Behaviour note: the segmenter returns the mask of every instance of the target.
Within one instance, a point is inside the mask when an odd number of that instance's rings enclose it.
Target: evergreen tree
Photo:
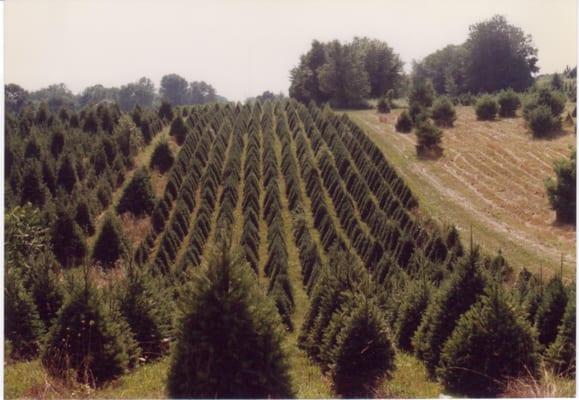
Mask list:
[[[279,316],[272,303],[264,297],[258,287],[253,273],[247,265],[231,260],[226,247],[219,255],[215,255],[206,271],[200,271],[193,280],[191,290],[182,306],[182,316],[178,327],[176,344],[169,373],[168,388],[170,397],[252,397],[256,398],[277,397],[287,398],[293,395],[288,370],[287,360],[282,348],[283,335]]]
[[[93,260],[100,263],[105,267],[111,267],[114,263],[125,255],[127,251],[126,241],[123,234],[122,229],[118,220],[112,213],[108,213],[105,217],[103,224],[95,243],[92,256]]]
[[[163,101],[160,106],[158,113],[159,118],[165,121],[165,122],[172,121],[174,117],[174,113],[172,109],[171,104],[165,101]]]
[[[556,373],[575,378],[576,362],[576,306],[575,283],[573,282],[568,298],[566,308],[554,342],[550,345],[545,354],[545,359],[547,363]]]
[[[24,155],[25,158],[33,158],[39,160],[41,155],[41,151],[35,137],[32,137],[27,143],[25,148]]]
[[[404,295],[400,305],[396,323],[394,327],[394,332],[396,340],[400,348],[407,351],[412,351],[412,338],[419,326],[424,312],[428,305],[430,294],[430,288],[427,282],[423,279],[411,283],[405,288]]]
[[[61,131],[57,131],[52,134],[51,140],[50,151],[56,161],[62,152],[64,148],[65,140],[64,135]]]
[[[135,343],[129,328],[107,305],[102,293],[85,277],[83,283],[75,282],[70,290],[64,305],[60,310],[56,321],[49,332],[46,345],[42,357],[42,363],[53,376],[63,377],[72,369],[76,374],[76,379],[80,382],[94,386],[115,378],[128,370],[132,358],[136,358]]]
[[[482,95],[478,100],[475,106],[475,110],[478,120],[494,120],[499,110],[499,106],[496,100],[492,96],[488,95]]]
[[[52,256],[46,253],[35,259],[29,272],[27,279],[31,294],[37,308],[39,317],[47,330],[51,327],[63,302],[63,293],[60,281],[58,275],[58,267]]]
[[[556,176],[556,180],[550,178],[546,182],[547,194],[552,208],[556,211],[558,221],[576,224],[576,149],[574,148],[569,159],[563,159],[555,162],[554,168]]]
[[[87,252],[84,236],[80,228],[67,210],[59,210],[56,220],[53,225],[51,235],[51,243],[54,255],[61,265],[66,267],[73,266],[81,262]]]
[[[452,334],[443,347],[440,364],[437,372],[446,388],[452,391],[474,397],[495,397],[501,389],[501,385],[497,383],[508,377],[525,375],[529,373],[534,374],[538,363],[536,340],[529,324],[515,310],[498,284],[493,284],[472,308],[460,317]]]
[[[397,118],[395,128],[397,132],[407,133],[411,131],[412,129],[412,120],[408,112],[409,111],[403,110]]]
[[[130,212],[136,216],[150,215],[155,205],[155,198],[152,187],[151,180],[148,170],[144,167],[143,167],[136,171],[131,180],[124,190],[123,194],[117,206],[117,211],[120,215],[125,212]]]
[[[456,112],[453,104],[449,98],[445,96],[442,96],[437,98],[434,102],[432,110],[432,118],[438,126],[451,127],[456,119]]]
[[[181,116],[176,116],[171,125],[170,131],[170,135],[174,137],[176,141],[179,145],[182,145],[188,133],[188,129],[183,120]]]
[[[150,163],[150,167],[159,170],[160,173],[164,173],[169,170],[172,166],[174,162],[174,157],[168,142],[165,140],[161,140],[156,146],[151,157]]]
[[[83,231],[86,235],[91,236],[95,233],[95,227],[94,227],[92,214],[89,206],[85,200],[81,199],[77,204],[75,212],[75,221],[78,225]]]
[[[40,339],[43,333],[43,325],[32,297],[22,284],[22,278],[17,270],[12,269],[6,273],[4,294],[5,328],[4,326],[5,339],[10,341],[11,345],[11,352],[8,356],[13,359],[19,360],[22,359],[26,360],[36,357],[39,351]]]
[[[433,376],[440,359],[440,353],[444,344],[453,331],[457,321],[477,300],[484,288],[485,282],[480,270],[480,258],[478,249],[474,249],[467,255],[457,261],[452,273],[435,294],[425,311],[420,324],[412,340],[412,344],[419,359],[425,362],[428,372]]]
[[[32,163],[27,169],[22,180],[21,203],[22,204],[29,202],[34,206],[41,207],[46,203],[46,189],[40,176],[39,167],[37,163]]]
[[[556,276],[551,279],[545,288],[535,316],[535,326],[539,334],[538,338],[541,345],[547,346],[555,340],[557,335],[557,331],[563,317],[568,298],[567,292],[560,277]]]
[[[69,156],[65,156],[58,171],[57,176],[57,184],[61,187],[65,189],[67,193],[71,193],[77,181],[77,176],[72,162]]]
[[[431,79],[416,79],[412,84],[409,96],[409,104],[417,104],[422,107],[427,108],[431,107],[433,103],[435,94],[433,85]]]
[[[372,300],[360,299],[359,304],[354,310],[339,335],[336,348],[335,365],[333,371],[333,378],[337,392],[347,397],[367,397],[371,395],[379,379],[394,369],[394,350],[387,334],[387,327],[382,312]]]
[[[515,117],[517,109],[521,107],[521,102],[519,96],[511,89],[501,91],[498,95],[498,103],[500,107],[499,114],[502,117]]]
[[[127,272],[127,278],[118,286],[117,295],[120,311],[130,327],[141,350],[141,355],[147,359],[152,359],[162,356],[167,349],[164,343],[170,332],[172,312],[169,302],[170,298],[161,284],[150,275],[148,271],[142,271],[130,266]]]
[[[45,159],[42,162],[42,174],[44,183],[49,191],[54,196],[56,193],[56,179],[52,165]]]

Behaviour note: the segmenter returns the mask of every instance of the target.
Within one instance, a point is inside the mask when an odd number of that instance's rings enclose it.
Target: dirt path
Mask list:
[[[552,162],[569,153],[569,146],[575,144],[575,137],[571,132],[550,140],[532,140],[521,117],[490,122],[478,122],[471,107],[457,107],[458,118],[453,128],[445,129],[443,141],[444,154],[439,160],[418,160],[415,155],[415,135],[395,133],[394,122],[400,110],[396,110],[385,118],[381,118],[373,111],[358,111],[348,112],[378,145],[419,198],[421,206],[431,216],[445,223],[455,224],[462,231],[473,229],[475,237],[488,252],[494,252],[500,248],[515,268],[525,267],[536,271],[542,268],[552,271],[559,271],[562,254],[566,278],[575,277],[575,227],[557,225],[554,211],[550,209],[544,186],[544,179],[553,175]]]

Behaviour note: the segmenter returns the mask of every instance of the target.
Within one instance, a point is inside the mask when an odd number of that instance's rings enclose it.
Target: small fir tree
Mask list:
[[[176,141],[179,145],[182,145],[188,133],[188,129],[183,120],[181,116],[176,116],[171,125],[170,131],[170,135],[174,137]]]
[[[494,120],[498,112],[499,107],[497,102],[493,96],[487,95],[482,95],[478,100],[475,106],[475,110],[478,120]]]
[[[408,112],[408,111],[405,110],[401,112],[396,121],[395,127],[396,131],[404,133],[407,133],[411,131],[413,126],[412,121]]]
[[[161,140],[156,146],[151,157],[150,163],[150,167],[157,169],[160,173],[164,173],[169,170],[172,166],[174,162],[174,157],[168,142],[167,140]]]
[[[64,189],[67,193],[71,193],[77,181],[77,176],[72,162],[69,156],[65,156],[58,171],[57,176],[57,184]]]
[[[535,326],[538,332],[539,343],[543,346],[548,346],[556,339],[557,331],[563,317],[568,298],[567,291],[560,277],[556,276],[551,279],[545,288],[535,316]]]
[[[185,297],[168,379],[168,392],[171,397],[280,397],[287,398],[293,395],[289,376],[286,356],[282,349],[283,335],[279,316],[272,303],[265,298],[257,286],[254,275],[247,265],[231,259],[225,244],[219,254],[214,256],[206,271],[200,271],[193,280],[190,294]]]
[[[57,218],[52,227],[51,240],[53,252],[56,258],[61,265],[68,267],[78,264],[86,256],[87,250],[84,236],[80,228],[67,210],[60,210],[57,214]]]
[[[134,174],[131,180],[124,190],[123,194],[117,206],[117,211],[120,215],[125,212],[130,212],[136,216],[150,215],[155,205],[155,198],[152,187],[150,175],[148,171],[145,167],[142,167]]]
[[[92,257],[94,261],[101,263],[105,267],[110,267],[114,265],[114,263],[125,255],[127,251],[126,241],[124,237],[122,229],[118,220],[112,213],[108,213],[104,220],[102,227],[94,245]]]
[[[558,328],[557,336],[554,342],[550,345],[545,354],[545,362],[558,374],[574,378],[576,370],[576,305],[575,284],[573,281],[561,323]]]
[[[454,122],[456,119],[456,112],[453,103],[447,96],[437,97],[433,105],[432,112],[432,118],[438,126],[449,127],[453,126]]]

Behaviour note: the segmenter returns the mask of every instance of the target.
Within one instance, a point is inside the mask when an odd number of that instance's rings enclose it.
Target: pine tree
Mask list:
[[[412,129],[412,120],[410,116],[406,110],[403,110],[397,118],[395,128],[397,132],[407,133],[411,131]]]
[[[50,151],[56,161],[62,152],[64,148],[65,140],[64,135],[61,131],[58,131],[54,132],[51,138]]]
[[[395,337],[397,342],[401,349],[408,351],[413,351],[411,339],[418,328],[423,314],[428,305],[430,294],[430,288],[428,284],[425,280],[421,279],[412,283],[405,288],[403,300],[400,305],[396,323],[394,329]]]
[[[474,397],[492,397],[497,395],[501,388],[500,382],[509,377],[535,373],[538,363],[536,339],[528,322],[518,314],[498,284],[493,284],[473,307],[460,317],[452,334],[443,347],[440,364],[437,372],[446,388],[452,391]]]
[[[557,335],[557,330],[564,315],[568,297],[567,292],[560,277],[555,275],[549,282],[545,288],[535,316],[535,326],[539,334],[538,338],[541,345],[547,346],[553,342]]]
[[[170,135],[175,137],[176,142],[180,145],[182,145],[188,133],[188,129],[183,120],[180,116],[176,116],[171,125],[170,131]]]
[[[16,269],[12,269],[6,273],[5,289],[4,290],[5,324],[4,331],[6,340],[11,341],[11,352],[8,356],[13,359],[19,360],[22,359],[27,360],[37,356],[40,346],[40,338],[44,332],[43,325],[32,297],[22,284],[22,278]]]
[[[65,189],[67,193],[71,193],[77,181],[77,176],[72,162],[69,156],[65,156],[64,160],[62,162],[57,174],[57,184],[61,187]]]
[[[151,157],[150,163],[150,167],[159,170],[160,173],[164,173],[170,169],[174,162],[174,157],[168,142],[165,140],[161,140],[156,146]]]
[[[42,181],[37,163],[32,163],[27,169],[22,180],[21,203],[22,204],[29,202],[34,206],[41,207],[46,203],[46,188]]]
[[[199,271],[192,283],[191,290],[182,306],[182,314],[177,333],[177,340],[169,373],[168,392],[171,397],[245,397],[264,398],[268,397],[285,398],[293,396],[286,357],[282,349],[282,331],[279,316],[272,303],[265,298],[257,286],[254,275],[247,265],[231,259],[225,244],[220,253],[214,256],[206,271]]]
[[[158,113],[159,118],[167,122],[173,120],[174,116],[174,113],[172,109],[171,104],[165,101],[163,101],[160,106]]]
[[[434,295],[423,316],[420,324],[412,340],[412,344],[419,359],[425,362],[428,372],[433,376],[439,361],[440,353],[445,342],[451,334],[460,316],[464,313],[476,302],[478,297],[483,291],[485,284],[484,278],[481,274],[478,249],[474,249],[467,255],[457,261],[453,272],[448,279]]]
[[[95,233],[95,228],[93,222],[92,214],[89,206],[85,200],[81,199],[77,204],[75,211],[75,221],[83,231],[86,235],[91,236]]]
[[[80,228],[67,210],[60,210],[57,214],[57,218],[53,225],[51,235],[51,242],[54,255],[61,265],[66,267],[73,266],[81,262],[87,253],[87,249],[84,236]]]
[[[148,170],[144,167],[143,167],[136,171],[131,180],[124,190],[123,194],[117,206],[117,211],[120,215],[125,212],[130,212],[136,216],[150,215],[153,210],[155,203],[155,198],[152,187],[151,180]]]
[[[105,218],[101,229],[95,243],[92,256],[93,260],[100,263],[105,267],[109,267],[113,266],[115,262],[121,258],[126,254],[127,248],[126,241],[123,234],[122,229],[118,220],[112,213],[108,213]]]
[[[141,271],[132,266],[129,266],[126,279],[119,286],[117,290],[117,297],[120,311],[134,333],[135,338],[141,349],[141,355],[147,359],[153,359],[161,356],[167,351],[164,341],[169,336],[171,324],[172,310],[166,291],[159,282],[152,277],[148,271]]]
[[[137,355],[132,334],[126,323],[121,320],[106,304],[103,294],[85,276],[83,282],[74,282],[63,307],[59,311],[57,319],[48,335],[47,342],[42,357],[42,363],[53,376],[64,377],[71,368],[76,374],[76,379],[80,382],[94,386],[115,378],[128,370],[131,362]]]
[[[394,369],[394,350],[387,334],[388,329],[381,310],[373,301],[362,297],[341,331],[337,340],[335,362],[332,376],[337,392],[346,397],[367,397],[371,395],[379,379]]]
[[[35,259],[29,272],[27,278],[32,298],[33,298],[37,308],[39,317],[47,330],[51,327],[63,302],[63,293],[58,274],[58,267],[52,257],[48,254],[44,254]]]
[[[559,324],[557,335],[555,341],[550,345],[545,354],[546,363],[557,373],[566,376],[575,377],[576,363],[576,306],[575,281],[572,284],[564,314],[560,326]]]

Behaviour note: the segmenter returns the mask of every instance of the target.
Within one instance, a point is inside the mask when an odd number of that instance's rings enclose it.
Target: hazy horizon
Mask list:
[[[148,0],[51,0],[7,0],[5,4],[5,82],[18,84],[28,90],[36,90],[51,84],[65,83],[75,94],[98,82],[108,88],[132,82],[144,76],[152,79],[157,89],[162,75],[175,72],[190,81],[205,80],[221,94],[231,100],[242,100],[267,90],[287,93],[289,85],[289,72],[299,61],[299,56],[307,51],[312,40],[351,40],[354,36],[375,38],[387,42],[405,63],[405,70],[409,71],[412,60],[418,60],[449,44],[460,44],[468,37],[468,26],[497,14],[505,15],[509,21],[531,35],[538,50],[540,74],[562,71],[567,65],[575,67],[577,58],[577,10],[575,0],[555,0],[547,3],[541,0],[493,0],[485,2],[408,0],[404,2],[354,1],[247,1],[217,0],[209,3],[179,0],[154,1]]]

